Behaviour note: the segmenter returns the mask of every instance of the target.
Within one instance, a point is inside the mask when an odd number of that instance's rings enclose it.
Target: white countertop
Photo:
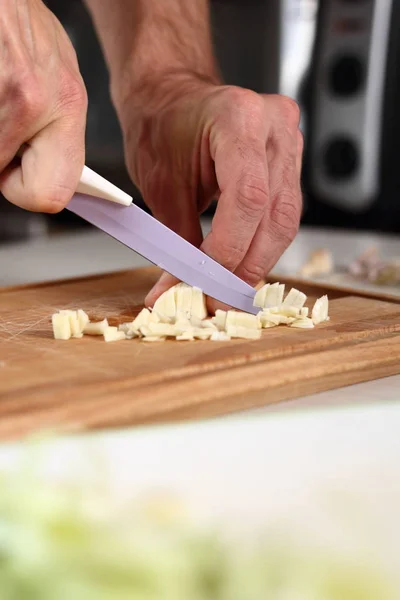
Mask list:
[[[102,232],[92,231],[86,232],[59,234],[57,236],[38,238],[28,242],[0,246],[0,286],[16,285],[33,282],[81,276],[137,267],[147,265],[147,261]],[[386,256],[400,256],[400,238],[392,236],[382,236],[373,234],[323,230],[303,228],[292,245],[280,260],[274,271],[296,272],[306,259],[312,248],[326,247],[331,249],[338,263],[346,263],[371,245],[376,245]],[[400,375],[362,384],[356,385],[329,392],[320,393],[267,409],[273,411],[297,407],[333,404],[358,403],[400,400]],[[209,225],[206,221],[203,229],[208,230]]]

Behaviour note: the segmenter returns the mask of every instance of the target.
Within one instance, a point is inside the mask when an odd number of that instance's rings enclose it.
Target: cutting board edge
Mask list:
[[[72,407],[75,418],[70,418],[70,406],[61,400],[58,404],[49,406],[44,401],[39,390],[39,396],[31,395],[25,400],[33,404],[37,398],[42,401],[29,415],[25,410],[16,411],[10,415],[15,428],[11,427],[10,419],[0,419],[0,440],[14,439],[40,429],[67,433],[141,425],[148,423],[162,423],[180,420],[196,420],[200,418],[212,418],[245,410],[258,408],[303,397],[309,394],[342,388],[346,386],[400,374],[400,342],[396,339],[395,355],[381,359],[377,353],[372,365],[368,353],[374,350],[376,343],[371,341],[361,364],[355,360],[354,367],[347,370],[344,379],[342,372],[340,386],[332,385],[332,381],[337,375],[334,366],[328,376],[316,369],[313,376],[294,381],[281,381],[268,389],[261,383],[252,390],[245,386],[233,386],[223,394],[209,393],[209,389],[216,390],[206,382],[201,374],[193,375],[188,383],[192,386],[199,382],[201,388],[194,403],[192,396],[190,403],[181,402],[182,390],[166,394],[161,383],[156,386],[158,396],[163,395],[162,409],[158,400],[154,396],[154,386],[143,386],[134,400],[127,381],[122,391],[115,381],[111,388],[106,385],[101,395],[95,393],[85,399],[74,402]],[[249,377],[243,377],[250,371],[256,374],[260,372],[260,364],[255,365],[242,365],[234,369],[235,373],[230,369],[225,369],[224,375],[227,382],[231,380],[251,381]],[[183,386],[186,382],[180,382],[174,388]],[[210,379],[218,374],[208,373]],[[330,353],[334,357],[335,349]],[[13,428],[13,434],[8,433]]]

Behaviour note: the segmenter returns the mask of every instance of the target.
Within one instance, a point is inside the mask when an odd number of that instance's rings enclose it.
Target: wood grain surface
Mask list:
[[[171,420],[202,418],[268,404],[350,384],[400,373],[400,304],[353,296],[336,291],[331,294],[330,321],[310,331],[280,327],[265,330],[260,341],[237,340],[227,343],[205,341],[187,342],[170,341],[148,344],[135,340],[106,344],[102,338],[88,336],[79,340],[57,341],[52,338],[51,314],[59,309],[82,308],[94,319],[108,317],[111,325],[130,320],[140,310],[145,295],[158,276],[157,269],[147,268],[79,279],[0,290],[0,439],[13,439],[44,429],[79,430],[125,426],[133,424]],[[313,300],[324,291],[311,286],[304,290],[309,296],[307,304],[311,307]]]

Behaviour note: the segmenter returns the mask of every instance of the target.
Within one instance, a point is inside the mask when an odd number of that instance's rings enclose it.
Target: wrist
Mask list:
[[[111,90],[113,101],[122,124],[135,118],[144,117],[167,110],[176,102],[184,102],[185,98],[189,99],[194,95],[198,99],[207,95],[222,84],[217,74],[207,72],[200,72],[179,68],[169,68],[162,70],[152,71],[137,77],[130,69],[126,69],[117,79],[112,79]]]

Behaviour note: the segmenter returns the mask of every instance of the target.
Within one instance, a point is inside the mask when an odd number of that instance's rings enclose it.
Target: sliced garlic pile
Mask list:
[[[307,296],[293,287],[284,299],[285,286],[279,283],[267,284],[257,291],[254,300],[254,306],[261,308],[257,315],[233,310],[226,311],[217,310],[215,316],[209,320],[206,305],[206,297],[200,289],[180,283],[167,291],[158,299],[152,309],[143,308],[132,322],[124,323],[116,327],[109,326],[107,319],[99,322],[90,322],[87,314],[83,311],[62,310],[52,316],[53,331],[55,339],[67,340],[72,337],[79,338],[85,335],[103,335],[105,342],[119,341],[126,339],[140,338],[143,342],[157,342],[172,338],[178,341],[208,340],[221,342],[237,338],[255,340],[261,338],[261,329],[285,325],[297,328],[311,328],[328,319],[328,296],[323,296],[316,301],[309,317],[309,309],[304,306]]]

